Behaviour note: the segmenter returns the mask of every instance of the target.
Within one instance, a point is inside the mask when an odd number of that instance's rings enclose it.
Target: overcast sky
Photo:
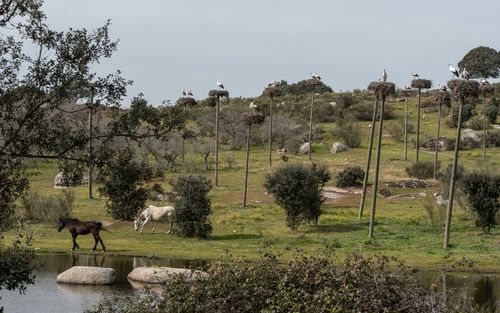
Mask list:
[[[357,0],[273,0],[253,0],[249,1],[229,0],[87,0],[83,1],[65,0],[46,0],[45,7],[50,27],[60,30],[75,27],[93,28],[103,24],[107,18],[112,20],[111,37],[119,40],[118,50],[114,56],[100,65],[98,70],[105,74],[121,68],[125,77],[135,82],[128,90],[128,99],[142,91],[151,104],[157,104],[166,99],[177,100],[183,88],[191,89],[197,98],[204,98],[219,78],[233,96],[251,97],[259,95],[266,84],[273,79],[294,82],[307,78],[310,72],[317,72],[335,91],[366,87],[370,81],[377,80],[386,67],[389,80],[401,87],[409,83],[412,72],[418,72],[421,77],[431,79],[436,85],[449,79],[448,64],[451,60],[456,64],[469,50],[480,45],[500,49],[500,0],[473,1],[431,0],[410,1],[398,0],[361,1]]]

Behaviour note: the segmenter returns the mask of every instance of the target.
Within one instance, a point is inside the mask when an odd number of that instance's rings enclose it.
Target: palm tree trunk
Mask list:
[[[383,117],[385,101],[385,96],[383,96],[382,100],[380,116],[377,147],[376,162],[375,171],[374,184],[374,188],[372,198],[372,202],[370,216],[369,234],[368,237],[373,239],[373,232],[375,217],[376,202],[377,196],[378,182],[380,162],[380,158],[382,139],[383,121]]]
[[[309,145],[308,158],[309,162],[311,160],[312,144],[312,128],[313,114],[313,110],[315,91],[315,87],[313,84],[313,90],[311,102],[310,111],[310,116],[309,139]]]
[[[248,179],[248,175],[249,159],[250,139],[251,130],[251,126],[248,126],[247,134],[246,149],[246,155],[245,172],[244,191],[243,207],[246,207],[247,203],[247,197]]]
[[[273,97],[270,97],[271,102],[270,103],[270,113],[269,118],[270,116],[269,133],[269,165],[271,168],[272,164],[272,144],[273,136],[272,138],[273,124]]]
[[[408,158],[407,155],[407,150],[408,144],[407,146],[408,130],[408,118],[407,99],[407,94],[405,91],[405,95],[404,116],[404,158],[405,162]]]
[[[93,121],[92,110],[94,94],[94,90],[95,89],[91,88],[91,93],[90,104],[88,112],[88,117],[89,139],[89,154],[88,175],[88,198],[91,199],[93,198],[92,190],[93,188],[93,150],[92,139],[93,133],[92,135]]]
[[[437,174],[438,158],[439,147],[440,129],[441,120],[442,110],[442,100],[441,103],[439,105],[438,122],[437,129],[437,134],[435,148],[435,158],[434,162],[433,179],[436,179]]]
[[[454,155],[450,184],[446,218],[445,225],[445,230],[443,248],[448,250],[449,242],[450,231],[452,212],[453,205],[455,186],[456,174],[458,158],[458,154],[460,142],[461,122],[462,110],[464,102],[463,97],[460,102],[456,136]]]
[[[365,174],[363,184],[363,188],[360,203],[358,217],[360,220],[363,216],[364,207],[366,195],[368,182],[369,172],[371,161],[372,148],[376,122],[376,118],[379,99],[378,95],[374,103],[372,117],[372,123],[370,131],[369,145],[368,150],[367,161],[365,169]]]
[[[416,162],[419,162],[419,145],[420,127],[420,116],[421,98],[421,90],[419,87],[418,92],[418,98],[417,117],[417,125],[416,144]]]
[[[220,98],[221,97],[217,96],[216,108],[215,127],[215,186],[219,186],[218,173],[218,146],[219,132],[218,134],[219,128],[219,108]]]

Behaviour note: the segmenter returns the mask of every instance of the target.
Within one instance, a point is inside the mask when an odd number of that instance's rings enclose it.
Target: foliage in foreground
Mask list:
[[[355,167],[348,167],[344,168],[341,172],[337,173],[336,178],[336,186],[341,188],[344,187],[358,186],[362,184],[362,179],[364,178],[365,174],[364,170],[362,169],[358,166],[353,166]]]
[[[170,183],[172,187],[172,196],[175,202],[174,205],[175,209],[174,214],[174,230],[178,235],[188,237],[198,237],[205,238],[211,235],[212,227],[208,219],[209,215],[212,213],[210,200],[208,194],[212,187],[210,180],[203,176],[199,175],[188,175],[179,177],[174,180]]]
[[[316,223],[322,212],[320,207],[324,201],[321,190],[324,185],[330,178],[330,174],[325,166],[316,164],[307,165],[297,164],[288,164],[277,169],[271,173],[266,175],[264,186],[268,192],[274,196],[276,202],[285,210],[287,222],[287,226],[296,231],[298,227],[303,221]]]
[[[499,203],[500,189],[500,176],[498,175],[491,174],[484,172],[486,173],[469,173],[464,176],[462,185],[463,191],[466,197],[469,208],[477,214],[476,226],[481,227],[485,233],[490,233],[491,226],[495,225],[495,216],[500,207]]]
[[[293,258],[284,265],[277,255],[265,254],[258,262],[248,262],[242,259],[224,258],[210,267],[205,277],[191,284],[183,283],[182,278],[178,277],[165,284],[161,295],[149,292],[137,299],[129,297],[124,300],[107,297],[91,312],[96,313],[115,312],[142,313],[173,312],[229,312],[233,313],[262,312],[270,313],[291,312],[341,312],[372,313],[376,312],[447,313],[459,313],[477,312],[469,301],[421,287],[416,281],[412,270],[396,259],[380,256],[367,258],[360,255],[349,255],[344,262],[340,262],[332,254],[309,256],[297,252]]]
[[[416,162],[411,164],[406,167],[406,172],[409,176],[414,177],[420,179],[429,179],[433,177],[434,165],[435,164],[431,161],[419,161],[421,162]]]

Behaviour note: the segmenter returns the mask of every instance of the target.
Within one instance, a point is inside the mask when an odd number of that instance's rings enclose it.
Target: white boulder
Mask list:
[[[61,273],[57,277],[57,283],[75,284],[86,285],[106,285],[114,283],[116,278],[114,269],[110,268],[97,267],[85,266],[75,266]]]
[[[306,142],[300,147],[299,152],[301,154],[308,154],[310,149],[310,143],[308,142]]]
[[[337,142],[336,143],[335,142],[330,150],[331,153],[336,153],[343,152],[348,150],[348,147],[344,144]]]
[[[145,283],[152,284],[164,283],[170,280],[174,277],[178,275],[182,275],[185,282],[191,282],[202,277],[206,275],[206,273],[201,271],[182,268],[162,267],[138,267],[128,274],[127,278],[132,281]]]
[[[481,143],[481,138],[478,133],[471,129],[464,129],[461,134],[461,140],[468,139],[470,139],[476,143]]]

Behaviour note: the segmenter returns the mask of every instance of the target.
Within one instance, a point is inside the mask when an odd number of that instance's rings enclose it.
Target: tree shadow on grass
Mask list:
[[[303,231],[306,233],[313,233],[317,232],[324,233],[331,233],[329,232],[336,233],[347,232],[358,231],[364,229],[366,229],[365,225],[359,224],[330,224],[326,225],[322,225],[312,226],[305,230]]]
[[[254,239],[259,238],[261,237],[257,234],[229,234],[225,235],[219,235],[210,237],[211,240],[231,240],[244,239],[242,240],[249,239]]]

